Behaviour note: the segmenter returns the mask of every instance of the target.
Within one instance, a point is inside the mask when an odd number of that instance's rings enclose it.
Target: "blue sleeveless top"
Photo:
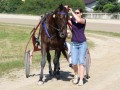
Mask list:
[[[86,38],[84,33],[86,24],[86,21],[85,24],[77,23],[75,22],[75,18],[73,18],[71,19],[72,25],[72,35],[71,42],[81,43],[87,40],[86,39]]]

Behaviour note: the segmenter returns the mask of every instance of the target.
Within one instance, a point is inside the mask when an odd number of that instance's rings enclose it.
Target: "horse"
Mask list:
[[[64,56],[68,59],[67,55],[65,51],[65,44],[64,46],[66,39],[67,33],[67,29],[68,15],[68,11],[62,4],[60,5],[52,12],[45,15],[41,20],[42,20],[42,24],[40,25],[41,35],[40,34],[41,38],[41,52],[42,56],[41,65],[40,75],[38,84],[42,84],[44,83],[43,78],[43,72],[46,62],[45,58],[47,55],[47,59],[49,64],[49,74],[55,76],[53,77],[57,78],[57,71],[59,71],[59,60],[61,53],[62,52]],[[51,56],[49,51],[52,50],[50,49],[55,50],[55,53],[53,61],[54,65],[54,71],[52,71],[51,62]]]

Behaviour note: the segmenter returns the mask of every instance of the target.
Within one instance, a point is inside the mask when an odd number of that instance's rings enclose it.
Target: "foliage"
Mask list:
[[[111,13],[109,12],[114,12],[114,9],[115,5],[111,4],[107,4],[103,6],[103,11],[106,12]]]
[[[1,4],[0,2],[1,6],[0,4],[0,12],[14,13],[16,12],[16,10],[24,3],[20,0],[0,0]]]
[[[97,3],[94,9],[95,11],[102,12],[113,13],[120,12],[120,3],[116,2],[119,0],[97,0]]]
[[[3,13],[16,13],[31,14],[35,14],[39,15],[45,13],[46,13],[53,10],[57,7],[58,7],[58,5],[62,4],[66,5],[66,4],[72,7],[79,8],[77,7],[81,7],[83,10],[85,6],[83,0],[75,0],[77,1],[71,0],[25,0],[25,2],[22,2],[22,0],[0,0],[1,4],[0,2],[0,12]]]
[[[5,10],[5,0],[0,0],[0,12],[4,12]]]

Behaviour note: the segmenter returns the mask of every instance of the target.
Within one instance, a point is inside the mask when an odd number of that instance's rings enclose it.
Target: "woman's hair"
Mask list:
[[[84,10],[80,8],[76,9],[79,10],[80,13],[83,13],[83,11]],[[82,17],[83,19],[84,15],[82,14],[81,18]]]
[[[83,13],[83,9],[79,8],[77,9],[82,13]]]

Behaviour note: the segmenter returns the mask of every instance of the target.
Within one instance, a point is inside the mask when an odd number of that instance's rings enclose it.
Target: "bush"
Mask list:
[[[0,13],[4,12],[5,8],[5,0],[0,0]]]
[[[65,5],[66,4],[72,7],[76,8],[80,7],[84,9],[85,6],[83,0],[74,0],[76,1],[72,0],[27,0],[24,2],[23,2],[20,0],[0,0],[3,1],[7,4],[3,7],[6,8],[1,12],[5,11],[3,12],[12,13],[18,13],[29,14],[33,14],[38,15],[54,10],[59,6],[57,5],[63,4]]]
[[[112,4],[106,4],[105,6],[104,4],[103,11],[104,12],[110,13],[114,12],[114,10],[115,6]]]
[[[94,9],[95,11],[104,12],[113,13],[120,12],[120,6],[119,8],[120,3],[118,3],[118,0],[97,0],[97,3]]]
[[[1,5],[0,12],[11,13],[15,13],[16,11],[23,3],[21,0],[1,0],[1,4],[0,7]]]

